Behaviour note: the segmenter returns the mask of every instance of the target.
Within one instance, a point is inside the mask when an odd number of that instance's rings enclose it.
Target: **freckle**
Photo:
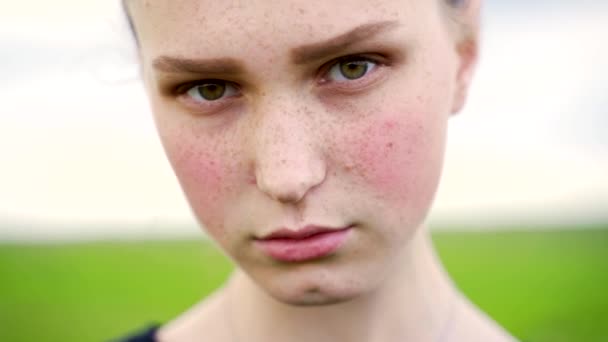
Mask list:
[[[384,124],[384,128],[387,129],[394,129],[398,124],[394,121],[386,121]]]
[[[394,144],[392,143],[394,142],[389,142],[391,143],[387,143],[386,146],[387,148],[392,149]]]

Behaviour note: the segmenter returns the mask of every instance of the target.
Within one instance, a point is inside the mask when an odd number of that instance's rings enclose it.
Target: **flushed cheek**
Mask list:
[[[231,180],[234,172],[233,163],[225,158],[226,154],[212,146],[205,145],[195,139],[191,140],[182,136],[170,140],[171,142],[165,144],[166,151],[175,173],[190,204],[196,216],[212,235],[219,237],[224,234],[223,225],[224,212],[231,193],[235,186]]]
[[[424,207],[433,195],[439,176],[442,157],[443,133],[440,126],[433,122],[423,120],[424,114],[396,114],[371,120],[353,130],[354,134],[345,139],[344,153],[346,170],[357,178],[365,186],[371,188],[375,195],[388,199],[397,200],[401,203],[405,201]],[[421,203],[412,203],[412,199]]]

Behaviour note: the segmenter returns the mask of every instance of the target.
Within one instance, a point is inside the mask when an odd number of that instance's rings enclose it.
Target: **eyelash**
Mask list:
[[[324,84],[332,82],[340,84],[341,83],[348,83],[353,85],[359,81],[368,78],[371,73],[375,72],[378,67],[382,66],[381,62],[373,58],[361,55],[350,55],[348,56],[342,57],[332,61],[326,64],[326,67],[321,68],[321,73],[320,83]],[[353,79],[349,79],[341,75],[337,76],[344,78],[341,80],[331,80],[327,78],[333,71],[342,72],[338,69],[342,63],[352,63],[354,62],[361,62],[366,63],[366,69],[364,75],[358,78]]]
[[[369,57],[365,55],[349,55],[330,61],[320,68],[319,75],[319,84],[323,86],[330,86],[333,82],[339,90],[345,90],[348,88],[358,89],[362,87],[360,83],[367,83],[370,74],[377,72],[377,69],[383,66],[383,63],[376,58]],[[240,88],[236,83],[219,79],[206,79],[187,83],[178,86],[174,93],[185,99],[185,101],[197,107],[221,108],[229,98],[238,97],[241,95]],[[342,73],[339,69],[342,63],[352,63],[354,62],[365,63],[366,68],[364,73],[361,77],[353,79],[349,79],[341,75],[342,80],[331,80],[329,76],[334,72]],[[215,100],[209,100],[203,99],[201,95],[198,95],[199,99],[196,101],[190,93],[195,92],[197,88],[212,84],[221,85],[225,87],[229,95],[222,94],[221,97]]]

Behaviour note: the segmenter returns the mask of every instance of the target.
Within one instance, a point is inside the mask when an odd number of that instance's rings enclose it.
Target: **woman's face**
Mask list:
[[[425,219],[436,190],[442,165],[447,118],[461,106],[459,77],[463,64],[439,1],[396,0],[372,1],[267,1],[133,0],[130,7],[139,39],[142,70],[163,146],[194,212],[210,235],[243,270],[272,296],[286,303],[305,305],[339,302],[373,290],[393,269],[392,261],[406,250],[410,239]],[[330,229],[315,237],[271,239],[268,235],[280,231],[299,231],[312,226]]]

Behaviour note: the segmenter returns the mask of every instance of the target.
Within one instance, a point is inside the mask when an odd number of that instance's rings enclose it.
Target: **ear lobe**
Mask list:
[[[474,74],[478,58],[478,44],[476,34],[467,37],[463,40],[457,43],[456,50],[459,62],[456,77],[453,101],[451,113],[455,114],[462,110],[466,102],[470,85]]]

